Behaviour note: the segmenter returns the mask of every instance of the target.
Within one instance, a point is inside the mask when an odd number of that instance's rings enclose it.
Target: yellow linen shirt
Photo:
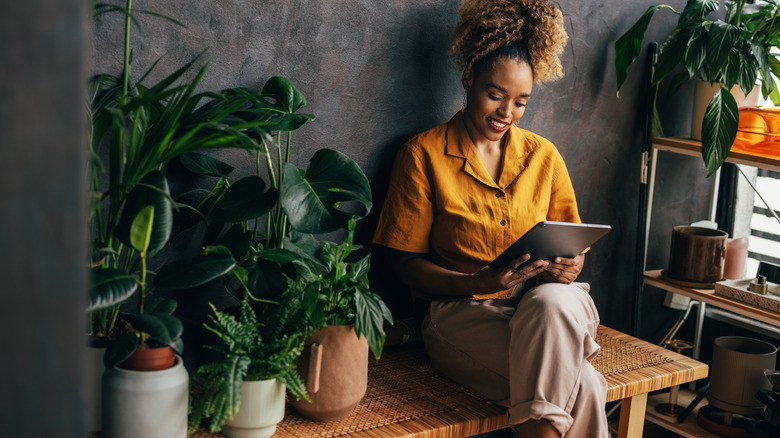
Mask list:
[[[491,178],[467,133],[459,111],[449,122],[417,135],[399,150],[391,175],[389,188],[373,239],[374,243],[406,252],[427,254],[431,261],[447,269],[472,274],[485,266],[538,222],[546,220],[569,222],[580,222],[573,188],[562,157],[552,143],[537,135],[513,126],[508,130],[500,176],[497,182]],[[511,290],[485,295],[473,295],[470,299],[509,298]]]

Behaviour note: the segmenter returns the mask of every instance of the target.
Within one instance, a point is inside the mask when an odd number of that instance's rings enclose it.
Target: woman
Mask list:
[[[467,97],[464,108],[447,123],[415,136],[399,151],[391,177],[390,187],[373,241],[389,249],[395,272],[416,294],[432,301],[422,329],[426,349],[434,365],[454,380],[487,398],[508,407],[509,422],[522,437],[608,437],[605,411],[606,381],[589,363],[599,349],[594,337],[600,320],[585,283],[575,283],[584,263],[584,256],[526,263],[528,254],[501,269],[490,269],[487,264],[540,220],[580,222],[573,188],[560,154],[549,141],[515,126],[532,94],[533,83],[561,77],[562,69],[558,58],[567,40],[560,11],[545,1],[521,0],[465,0],[453,36],[452,55],[464,70],[461,80]]]

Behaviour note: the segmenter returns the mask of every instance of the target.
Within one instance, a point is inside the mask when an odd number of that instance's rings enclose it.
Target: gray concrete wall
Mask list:
[[[204,49],[211,63],[202,83],[204,90],[237,86],[260,87],[269,76],[280,75],[290,78],[309,100],[305,110],[318,118],[295,134],[295,161],[302,167],[315,150],[325,147],[341,150],[355,159],[369,176],[380,207],[393,154],[410,136],[445,121],[462,106],[463,91],[459,79],[460,75],[447,54],[450,30],[457,18],[458,1],[428,0],[379,2],[371,0],[294,0],[193,2],[177,0],[162,3],[136,0],[135,9],[149,8],[185,23],[186,29],[157,18],[143,18],[144,40],[134,36],[134,73],[137,77],[157,59],[162,59],[150,79],[160,79]],[[587,2],[564,0],[557,2],[563,12],[570,41],[562,57],[566,75],[558,82],[537,86],[521,125],[552,140],[564,155],[577,193],[583,220],[611,224],[615,229],[589,253],[583,277],[592,283],[594,297],[605,323],[629,331],[632,302],[631,292],[636,224],[642,119],[641,88],[643,61],[634,67],[618,99],[615,91],[613,43],[653,1],[600,0]],[[121,17],[116,15],[97,20],[93,52],[96,71],[118,72],[121,55]],[[680,95],[662,110],[669,134],[686,135],[689,108],[682,104],[689,90],[684,87]],[[685,178],[688,173],[677,166],[699,169],[697,161],[672,159],[660,174],[661,180]],[[662,40],[677,17],[665,10],[656,16],[649,33]],[[245,174],[254,172],[252,159],[243,154],[220,154]],[[686,193],[675,209],[701,204],[696,193],[673,185],[667,190]],[[383,267],[374,265],[380,279],[373,286],[389,296],[398,288],[379,273]],[[661,229],[653,252],[663,253],[668,240]],[[374,223],[370,218],[362,223],[361,240],[367,241]],[[671,213],[669,209],[657,209],[662,215]],[[682,8],[685,1],[670,2]]]

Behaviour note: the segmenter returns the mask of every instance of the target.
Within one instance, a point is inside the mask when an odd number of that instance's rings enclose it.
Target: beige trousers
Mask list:
[[[590,363],[600,349],[595,340],[599,317],[586,283],[564,284],[550,283],[536,286],[524,292],[519,287],[510,300],[471,300],[433,301],[423,323],[422,332],[425,346],[434,366],[452,379],[487,399],[508,407],[509,425],[515,425],[531,419],[549,420],[562,436],[569,438],[609,438],[605,409],[607,386],[605,379]]]

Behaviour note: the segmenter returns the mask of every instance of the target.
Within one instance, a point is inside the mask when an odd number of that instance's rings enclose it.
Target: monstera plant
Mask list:
[[[366,335],[374,352],[378,357],[384,340],[383,319],[393,319],[381,298],[369,290],[366,277],[369,265],[368,258],[352,265],[342,259],[351,252],[355,222],[369,213],[372,207],[371,189],[366,177],[358,165],[343,153],[330,149],[322,149],[315,152],[304,169],[299,169],[291,160],[298,155],[292,151],[293,132],[312,119],[313,115],[297,113],[306,103],[304,96],[288,79],[273,76],[265,84],[258,97],[252,96],[246,113],[238,116],[259,124],[250,130],[256,133],[262,147],[256,153],[257,174],[230,182],[232,166],[204,154],[189,154],[182,157],[182,164],[192,172],[218,178],[213,188],[196,207],[195,218],[205,217],[207,229],[204,245],[208,254],[229,254],[236,264],[225,277],[227,290],[239,303],[248,298],[256,302],[277,302],[284,293],[294,290],[303,295],[305,284],[320,284],[334,272],[334,256],[343,279],[350,278],[342,302],[349,310],[342,313],[352,315],[356,333]],[[183,259],[178,264],[160,270],[156,279],[163,284],[176,284],[194,273],[188,268],[195,259]],[[327,300],[326,294],[307,294],[311,325],[327,324],[327,318],[321,317],[321,300]],[[341,258],[328,252],[335,247],[318,236],[342,235],[346,230],[349,250]]]
[[[719,0],[688,0],[681,13],[669,5],[661,4],[651,6],[628,31],[615,42],[617,90],[621,88],[627,77],[628,67],[638,58],[647,28],[656,11],[666,8],[679,16],[677,24],[661,47],[652,78],[654,87],[668,76],[672,78],[672,90],[683,81],[694,78],[721,86],[706,108],[702,125],[702,154],[709,175],[713,174],[726,159],[737,132],[739,117],[737,104],[730,90],[737,85],[748,95],[760,76],[763,98],[770,98],[776,105],[780,104],[780,94],[775,79],[780,76],[780,62],[772,49],[780,45],[780,16],[777,0],[769,0],[754,4],[745,0],[725,1],[725,19],[709,18],[719,10]]]

